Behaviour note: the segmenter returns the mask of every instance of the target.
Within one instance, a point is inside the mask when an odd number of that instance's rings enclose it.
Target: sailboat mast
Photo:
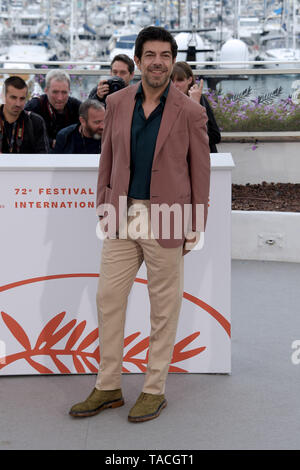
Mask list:
[[[71,60],[73,60],[74,54],[74,43],[73,45],[74,39],[74,4],[73,0],[70,0],[71,4],[71,8],[70,25],[70,56]]]
[[[234,3],[234,37],[238,39],[239,39],[239,33],[240,7],[240,0],[235,0]]]
[[[190,0],[186,0],[186,9],[187,25],[187,29],[191,29],[192,27],[192,1]]]
[[[293,41],[292,45],[294,52],[296,49],[296,16],[296,4],[295,0],[292,0],[293,10]]]

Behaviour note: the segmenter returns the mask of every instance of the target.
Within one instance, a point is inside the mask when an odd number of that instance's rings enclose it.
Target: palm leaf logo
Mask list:
[[[59,372],[65,374],[71,373],[70,369],[62,362],[63,357],[71,356],[75,369],[79,373],[84,373],[88,372],[97,373],[99,368],[94,365],[100,363],[100,355],[98,341],[98,327],[85,335],[86,320],[76,324],[78,320],[74,319],[62,326],[66,312],[61,312],[56,315],[44,326],[37,339],[34,346],[31,345],[29,338],[22,326],[11,316],[5,312],[1,312],[2,319],[13,336],[20,344],[23,348],[23,351],[7,356],[0,364],[0,370],[8,365],[21,359],[25,359],[33,369],[42,374],[51,374],[56,373],[33,358],[36,356],[49,356],[52,360]],[[200,332],[195,332],[177,343],[174,347],[172,360],[169,368],[169,372],[188,372],[185,370],[173,365],[177,363],[200,354],[207,348],[205,347],[185,350],[200,334]],[[149,337],[145,337],[140,339],[136,344],[132,345],[123,358],[123,363],[133,364],[142,372],[146,372],[148,359]],[[141,334],[140,332],[135,332],[124,339],[124,347],[130,346]],[[54,347],[63,339],[66,339],[65,344],[63,349]],[[126,372],[131,371],[124,365],[121,371]],[[95,347],[92,351],[89,350],[94,343]],[[137,356],[144,354],[142,358]],[[69,335],[68,339],[65,338]]]

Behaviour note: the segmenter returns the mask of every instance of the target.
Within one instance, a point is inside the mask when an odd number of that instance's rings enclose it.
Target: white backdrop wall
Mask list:
[[[28,374],[97,373],[99,360],[97,315],[95,302],[102,243],[96,236],[96,217],[95,196],[99,157],[95,155],[0,155],[0,375]],[[185,273],[184,296],[170,372],[217,373],[231,373],[230,307],[231,271],[231,171],[234,165],[230,154],[211,154],[212,165],[210,203],[204,249],[185,255]],[[138,274],[129,298],[126,323],[123,372],[140,373],[146,371],[148,343],[150,328],[146,270],[143,264]]]

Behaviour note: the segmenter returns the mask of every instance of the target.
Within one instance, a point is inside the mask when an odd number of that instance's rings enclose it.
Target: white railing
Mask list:
[[[282,60],[276,61],[271,61],[230,61],[222,62],[218,61],[200,62],[187,62],[193,66],[197,66],[193,70],[194,74],[205,74],[205,76],[232,75],[259,75],[282,74],[300,74],[300,60],[286,61]],[[47,61],[42,64],[45,66],[58,66],[63,70],[73,75],[110,75],[110,62],[105,62],[101,61],[97,62],[59,61]],[[0,67],[0,74],[9,74],[13,73],[26,74],[47,74],[49,68],[14,68],[6,68]],[[25,61],[9,61],[3,60],[1,64],[25,64]],[[274,65],[274,68],[249,68],[256,66]],[[31,61],[29,65],[40,65],[42,61]],[[287,65],[287,68],[276,68],[276,64]],[[140,72],[136,68],[135,75],[140,77]],[[240,64],[241,68],[230,68],[230,66],[236,66]],[[205,66],[210,67],[219,67],[217,68],[204,68]],[[80,67],[89,67],[84,69]],[[75,68],[68,68],[70,66]]]

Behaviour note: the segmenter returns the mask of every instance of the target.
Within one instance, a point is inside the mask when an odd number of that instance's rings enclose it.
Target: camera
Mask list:
[[[125,83],[123,79],[121,77],[115,76],[113,77],[108,79],[106,82],[109,86],[109,93],[107,94],[111,94],[125,87]]]

